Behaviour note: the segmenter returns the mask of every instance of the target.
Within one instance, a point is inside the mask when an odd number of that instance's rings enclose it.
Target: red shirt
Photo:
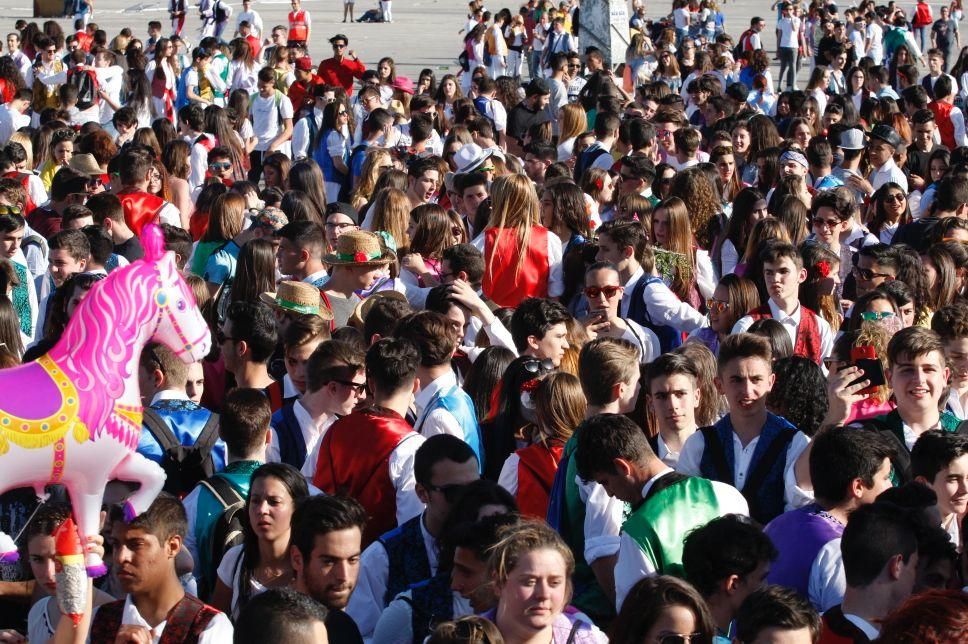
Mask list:
[[[91,47],[93,43],[93,37],[85,31],[77,31],[75,34],[78,44],[79,48],[86,52],[90,52]]]
[[[344,57],[341,61],[334,58],[323,60],[320,64],[317,73],[324,83],[343,87],[349,96],[352,96],[353,80],[361,78],[366,69],[362,62],[358,60],[352,60]]]
[[[312,91],[313,86],[325,84],[322,78],[314,74],[308,82],[303,82],[298,80],[292,83],[289,88],[288,95],[294,110],[294,114],[298,116],[300,111],[307,108],[312,109],[314,102]]]
[[[261,50],[261,44],[260,39],[251,34],[247,36],[246,35],[245,39],[249,44],[254,58],[258,57]]]

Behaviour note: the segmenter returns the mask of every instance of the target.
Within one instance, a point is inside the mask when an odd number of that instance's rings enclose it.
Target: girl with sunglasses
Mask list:
[[[759,306],[759,296],[755,284],[751,281],[732,273],[724,276],[717,285],[711,297],[706,300],[708,315],[708,325],[696,330],[689,335],[689,340],[702,343],[717,355],[720,343],[732,330],[737,321],[749,311]]]
[[[872,234],[877,236],[881,243],[890,244],[899,227],[912,221],[911,212],[905,191],[897,183],[889,182],[882,186],[875,192],[873,200],[874,208],[868,223],[868,229]]]
[[[585,286],[583,292],[589,306],[589,313],[582,321],[589,338],[608,337],[627,340],[638,348],[640,359],[643,364],[651,362],[661,354],[660,341],[653,331],[640,325],[634,321],[620,316],[619,309],[625,288],[620,283],[618,272],[611,264],[601,262],[592,265],[585,274]]]
[[[694,588],[682,580],[668,576],[648,577],[637,583],[629,593],[618,616],[611,629],[610,636],[612,642],[634,642],[662,644],[694,644],[711,642],[715,631],[714,621],[704,600]]]

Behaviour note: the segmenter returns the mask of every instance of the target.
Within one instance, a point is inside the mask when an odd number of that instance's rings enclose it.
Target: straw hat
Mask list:
[[[327,254],[322,258],[325,264],[336,266],[377,266],[389,264],[397,259],[394,252],[387,250],[377,234],[369,231],[351,230],[344,233],[338,238],[336,252]]]
[[[289,313],[316,315],[325,320],[333,320],[333,314],[322,304],[319,289],[308,283],[296,281],[283,281],[279,284],[277,292],[262,293],[260,297],[261,301],[274,308]]]
[[[361,330],[363,329],[365,320],[373,306],[379,301],[383,299],[392,299],[407,302],[405,295],[397,291],[391,290],[373,292],[357,304],[348,321],[349,325]]]
[[[77,171],[92,176],[100,176],[104,173],[96,161],[94,155],[87,153],[73,155],[72,159],[68,162],[68,166]]]

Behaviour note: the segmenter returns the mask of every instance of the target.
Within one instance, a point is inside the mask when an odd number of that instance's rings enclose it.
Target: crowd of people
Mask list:
[[[23,565],[0,563],[0,642],[39,642],[636,643],[962,642],[968,625],[968,301],[968,47],[960,49],[961,0],[942,7],[776,3],[776,49],[768,51],[763,17],[732,37],[716,0],[675,0],[668,15],[633,0],[624,62],[580,41],[580,2],[539,0],[493,12],[472,1],[454,73],[404,76],[388,56],[368,68],[342,33],[326,38],[333,55],[314,62],[308,51],[324,28],[295,0],[287,23],[269,28],[248,0],[236,17],[224,0],[201,0],[202,38],[193,46],[184,33],[186,2],[171,0],[171,26],[149,21],[146,38],[99,29],[89,0],[74,2],[75,32],[66,36],[57,22],[17,22],[0,61],[0,364],[7,368],[40,358],[61,340],[76,308],[101,279],[145,255],[138,236],[149,222],[159,226],[215,338],[210,356],[189,366],[167,347],[149,343],[138,363],[144,422],[137,451],[166,470],[165,490],[143,514],[127,521],[118,489],[106,497],[104,530],[86,546],[112,563],[80,625],[61,617],[53,533],[72,511],[56,485],[43,503],[28,489],[0,495],[0,530],[18,537]],[[381,1],[382,21],[392,22],[391,1]]]

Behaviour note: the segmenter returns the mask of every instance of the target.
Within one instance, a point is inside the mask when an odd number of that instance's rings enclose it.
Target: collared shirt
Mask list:
[[[328,281],[329,277],[328,271],[324,268],[307,276],[301,281],[311,284],[318,288],[322,288],[324,284]]]
[[[224,613],[218,612],[200,635],[198,640],[199,644],[218,644],[232,641],[234,630],[232,624]],[[140,614],[137,608],[133,603],[131,595],[126,595],[122,616],[121,625],[127,625],[142,626],[150,632],[152,644],[158,644],[168,621],[162,621],[153,627],[148,624]]]
[[[891,182],[895,182],[901,187],[904,192],[908,192],[908,184],[907,179],[902,170],[896,164],[892,157],[882,166],[871,172],[869,179],[874,191],[878,190],[882,186],[886,183]]]
[[[802,307],[798,304],[797,308],[791,315],[781,311],[771,298],[768,303],[772,318],[781,323],[788,334],[794,346],[796,346],[797,335],[802,313]],[[833,345],[833,333],[829,324],[821,316],[816,315],[821,341],[821,358],[830,355]],[[746,332],[755,321],[752,316],[746,315],[736,322],[732,330],[733,334]]]
[[[844,618],[856,626],[872,641],[878,639],[880,630],[872,624],[859,616],[844,612]]]
[[[352,60],[345,57],[339,60],[334,57],[322,61],[318,67],[317,74],[328,84],[342,86],[346,91],[348,96],[353,96],[353,80],[361,78],[366,69],[363,63],[357,59]]]
[[[428,437],[439,434],[449,434],[464,439],[464,431],[455,417],[447,410],[439,407],[427,413],[428,408],[438,396],[442,396],[457,386],[456,374],[451,370],[447,371],[419,391],[414,399],[417,412],[417,420],[413,427],[422,435]]]
[[[323,421],[317,425],[309,412],[300,400],[295,400],[293,408],[294,415],[299,425],[306,447],[307,456],[317,450],[317,445],[331,425],[338,419],[335,415],[327,415]],[[266,462],[281,462],[279,439],[276,430],[272,429],[272,438],[267,450]],[[308,476],[311,480],[312,474]],[[307,461],[311,460],[307,457]]]
[[[345,611],[356,623],[365,640],[370,641],[377,622],[386,605],[384,601],[389,575],[389,559],[386,548],[380,541],[375,541],[363,551],[360,561],[360,572],[356,588]],[[438,562],[436,540],[426,529],[423,518],[420,520],[420,530],[432,577],[437,574]]]

